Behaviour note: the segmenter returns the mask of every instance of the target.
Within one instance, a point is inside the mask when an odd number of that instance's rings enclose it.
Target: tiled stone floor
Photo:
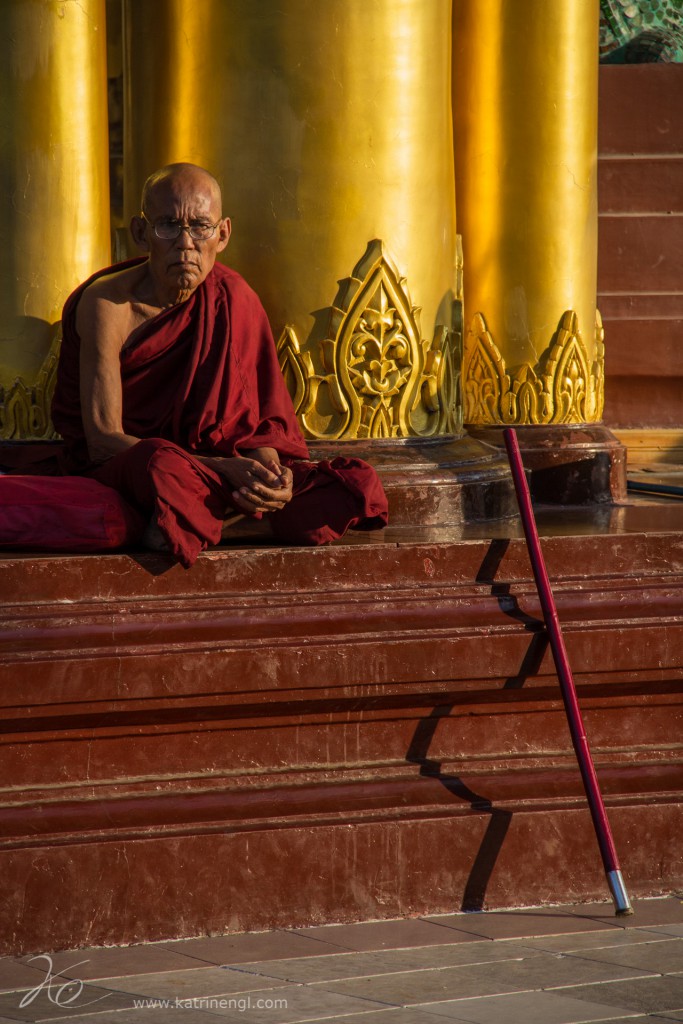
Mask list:
[[[163,942],[130,947],[81,949],[45,956],[0,959],[0,1024],[22,1021],[55,1021],[89,1024],[205,1024],[220,1020],[256,1024],[292,1024],[307,1021],[354,1024],[563,1024],[599,1022],[683,1021],[683,900],[674,896],[635,902],[636,915],[618,920],[607,903],[430,917],[424,919],[360,923]]]

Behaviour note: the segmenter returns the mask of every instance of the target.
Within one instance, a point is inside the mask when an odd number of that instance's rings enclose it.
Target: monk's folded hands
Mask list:
[[[210,460],[210,465],[230,482],[233,487],[232,497],[238,507],[247,512],[267,512],[281,510],[292,497],[293,478],[291,470],[273,461],[266,465],[254,459],[238,456],[231,458],[215,458]]]

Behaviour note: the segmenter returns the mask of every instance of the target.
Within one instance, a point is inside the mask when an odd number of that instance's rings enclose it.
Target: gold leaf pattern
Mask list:
[[[61,322],[55,325],[55,333],[48,353],[34,384],[27,385],[21,378],[17,378],[10,387],[0,387],[0,440],[50,440],[57,437],[50,417],[52,397],[55,387],[61,339]]]
[[[383,438],[422,436],[458,431],[461,422],[457,404],[460,376],[460,337],[443,325],[438,325],[431,343],[420,336],[419,309],[411,304],[406,283],[385,251],[382,241],[372,241],[330,310],[327,337],[306,352],[291,326],[285,328],[278,343],[280,364],[306,437],[317,439]]]
[[[488,329],[483,314],[477,313],[473,317],[465,344],[464,383],[465,422],[475,424],[536,424],[597,422],[601,420],[604,400],[604,332],[600,315],[596,310],[596,358],[591,366],[578,326],[578,319],[575,311],[567,310],[563,314],[554,340],[535,366],[525,363],[510,372]]]

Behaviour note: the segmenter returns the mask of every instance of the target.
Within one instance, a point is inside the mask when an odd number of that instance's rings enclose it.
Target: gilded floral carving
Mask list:
[[[0,440],[49,440],[57,436],[52,425],[50,414],[52,398],[56,381],[57,369],[61,339],[61,324],[56,324],[54,337],[48,353],[34,384],[27,384],[18,377],[10,387],[0,387]]]
[[[596,422],[601,419],[604,400],[604,332],[599,312],[596,312],[595,343],[595,358],[591,364],[578,327],[578,319],[575,311],[569,310],[563,314],[554,340],[535,365],[525,363],[515,368],[508,368],[487,327],[484,316],[480,313],[474,315],[466,339],[463,377],[464,387],[465,421],[474,424],[539,424]]]
[[[427,436],[457,432],[460,427],[459,387],[461,354],[458,333],[444,325],[438,325],[430,342],[422,337],[419,322],[419,308],[411,304],[406,281],[401,277],[380,240],[372,241],[331,308],[326,336],[318,345],[305,350],[291,325],[284,329],[278,343],[279,361],[304,432],[311,439],[380,438]]]

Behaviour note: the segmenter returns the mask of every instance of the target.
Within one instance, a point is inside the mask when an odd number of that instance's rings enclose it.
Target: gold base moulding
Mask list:
[[[563,315],[552,341],[535,366],[527,362],[510,369],[491,336],[483,314],[478,312],[473,316],[465,343],[463,379],[464,385],[465,423],[479,426],[502,424],[539,425],[593,423],[601,421],[604,402],[604,332],[600,315],[596,310],[595,343],[595,359],[591,362],[579,330],[577,313],[568,309]]]
[[[613,432],[620,442],[625,445],[628,451],[629,466],[638,466],[642,467],[662,464],[679,468],[683,467],[683,429],[671,428],[613,428]]]

